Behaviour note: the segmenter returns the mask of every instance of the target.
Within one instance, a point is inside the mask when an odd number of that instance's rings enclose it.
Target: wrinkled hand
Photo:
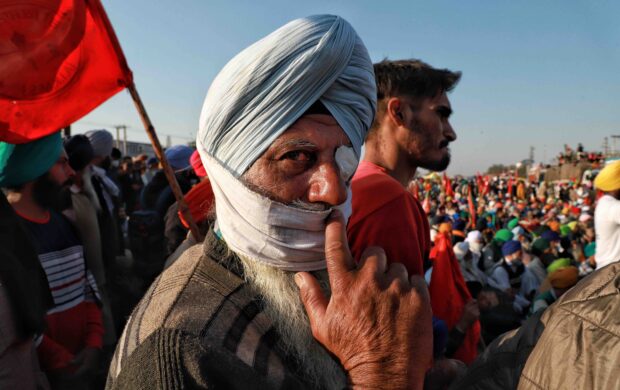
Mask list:
[[[98,366],[99,350],[91,347],[86,347],[75,356],[75,357],[70,364],[77,368],[73,376],[78,377],[83,376],[87,376],[95,372]]]
[[[473,325],[480,317],[480,312],[479,307],[477,301],[472,299],[468,302],[465,305],[460,319],[456,326],[459,331],[465,333],[469,327]]]
[[[432,358],[432,330],[430,301],[424,280],[417,276],[409,277],[403,264],[393,263],[388,268],[386,254],[381,248],[371,247],[363,253],[360,265],[356,267],[348,247],[344,221],[340,212],[333,212],[327,223],[325,250],[331,293],[329,301],[324,295],[316,279],[304,271],[296,275],[296,281],[300,289],[301,298],[307,311],[314,337],[326,348],[337,357],[348,374],[350,385],[356,388],[382,388],[422,389],[425,372],[430,366]]]

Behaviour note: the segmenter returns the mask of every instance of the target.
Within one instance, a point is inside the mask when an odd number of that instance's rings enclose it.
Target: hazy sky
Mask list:
[[[195,138],[202,103],[212,79],[231,57],[250,44],[294,18],[323,13],[339,14],[351,23],[367,46],[373,61],[384,59],[419,58],[434,66],[463,71],[462,81],[450,96],[454,111],[452,123],[459,137],[452,147],[453,160],[448,173],[471,174],[494,163],[512,164],[528,156],[530,146],[535,146],[535,160],[550,159],[560,151],[564,142],[574,146],[581,141],[587,149],[600,149],[605,136],[620,134],[620,2],[616,1],[373,1],[290,1],[242,0],[228,1],[196,0],[159,1],[136,0],[103,0],[104,5],[115,29],[135,78],[135,82],[163,143],[170,134],[174,144]],[[122,124],[129,125],[128,139],[138,141],[147,140],[127,91],[122,92],[72,126],[76,132]]]

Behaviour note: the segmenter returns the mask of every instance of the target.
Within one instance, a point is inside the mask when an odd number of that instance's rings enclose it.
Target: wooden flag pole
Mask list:
[[[127,87],[133,100],[152,145],[153,145],[155,153],[162,165],[163,169],[177,202],[179,211],[180,211],[189,225],[190,230],[194,238],[199,242],[203,241],[204,237],[199,230],[193,218],[185,201],[180,187],[176,179],[174,172],[169,164],[167,159],[164,153],[157,135],[136,88],[133,82]]]

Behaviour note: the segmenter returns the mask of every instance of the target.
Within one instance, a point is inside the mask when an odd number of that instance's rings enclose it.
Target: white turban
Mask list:
[[[483,237],[480,231],[476,230],[472,231],[470,231],[467,235],[466,239],[464,240],[467,241],[468,243],[477,242],[481,242],[483,238]]]
[[[458,260],[463,260],[468,251],[470,250],[469,243],[465,241],[458,243],[454,245],[453,249],[455,256]]]
[[[348,136],[358,160],[365,135],[373,121],[376,107],[376,87],[372,62],[362,41],[349,23],[340,17],[331,15],[317,15],[292,21],[245,49],[232,59],[215,78],[206,96],[201,115],[197,143],[203,162],[207,153],[236,177],[241,176],[268,148],[274,141],[310,108],[313,103],[320,101],[329,111]]]

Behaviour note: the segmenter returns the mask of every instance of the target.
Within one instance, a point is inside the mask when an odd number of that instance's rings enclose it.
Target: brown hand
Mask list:
[[[331,292],[330,300],[325,297],[316,279],[306,272],[297,273],[296,280],[307,312],[314,337],[339,359],[347,373],[352,387],[359,388],[422,389],[425,371],[430,367],[432,357],[432,330],[430,300],[424,280],[417,276],[409,277],[403,264],[394,263],[387,268],[387,258],[382,248],[370,247],[363,253],[360,265],[356,267],[348,247],[344,222],[340,212],[334,212],[327,223],[325,249]]]

